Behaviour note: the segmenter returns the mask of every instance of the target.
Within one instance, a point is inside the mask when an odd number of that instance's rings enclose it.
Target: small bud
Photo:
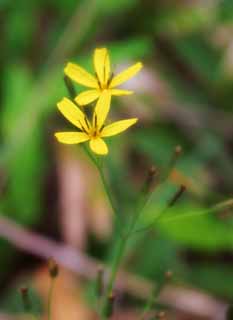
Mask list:
[[[114,293],[111,293],[108,298],[108,300],[105,312],[106,317],[109,318],[113,315],[114,311],[115,295]]]
[[[52,258],[50,258],[48,262],[48,266],[49,272],[51,278],[56,278],[58,276],[59,270],[58,266],[54,259]]]
[[[166,280],[168,281],[171,280],[172,276],[173,278],[173,272],[171,270],[167,270],[169,271],[166,271],[164,275]]]
[[[163,311],[159,311],[156,316],[158,316],[156,317],[160,320],[166,320],[166,313]]]
[[[99,297],[102,296],[104,289],[104,270],[102,266],[99,266],[98,270],[97,271],[96,288],[97,294]]]
[[[178,145],[178,146],[175,147],[173,151],[167,167],[165,170],[164,175],[163,173],[162,181],[165,181],[170,175],[175,167],[177,162],[179,158],[182,153],[182,147]]]
[[[179,145],[178,144],[175,148],[175,154],[177,157],[181,155],[183,150],[182,151],[182,147]]]
[[[22,299],[23,307],[25,311],[25,312],[29,312],[31,308],[31,304],[29,296],[28,288],[26,287],[21,287],[20,290],[21,297]]]
[[[187,188],[183,185],[181,185],[177,192],[176,192],[172,198],[168,203],[168,207],[172,207],[180,198],[185,191],[186,189]]]
[[[146,194],[150,192],[151,192],[152,188],[153,189],[155,181],[158,176],[158,171],[156,167],[155,166],[151,166],[147,173],[147,175],[142,189],[142,193]]]

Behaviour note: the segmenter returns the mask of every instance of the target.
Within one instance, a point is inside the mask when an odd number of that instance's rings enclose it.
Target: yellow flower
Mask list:
[[[109,111],[110,103],[110,95],[107,89],[100,97],[98,101],[94,110],[92,122],[90,122],[86,116],[70,99],[64,98],[57,104],[58,108],[65,118],[78,128],[81,131],[71,132],[62,132],[54,133],[59,142],[67,144],[78,144],[89,140],[89,146],[93,152],[99,155],[106,155],[108,152],[108,148],[106,144],[102,138],[109,137],[118,134],[122,132],[137,122],[137,118],[134,118],[118,121],[106,126],[104,124],[106,118]]]
[[[95,72],[95,76],[92,75],[78,65],[72,63],[68,63],[65,68],[64,71],[67,76],[79,84],[80,84],[92,89],[83,92],[78,95],[74,100],[80,105],[86,105],[94,101],[100,97],[102,93],[106,90],[112,95],[120,96],[123,95],[128,95],[133,93],[133,91],[123,90],[115,88],[135,75],[142,67],[141,61],[135,64],[113,77],[111,71],[110,61],[108,51],[106,48],[100,48],[95,50],[93,59]]]

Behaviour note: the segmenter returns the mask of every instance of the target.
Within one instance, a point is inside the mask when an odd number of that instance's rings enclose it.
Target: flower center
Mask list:
[[[102,84],[101,90],[104,92],[107,91],[108,87],[108,84]]]
[[[89,134],[90,138],[95,139],[100,137],[100,133],[97,128],[93,128],[91,132]]]

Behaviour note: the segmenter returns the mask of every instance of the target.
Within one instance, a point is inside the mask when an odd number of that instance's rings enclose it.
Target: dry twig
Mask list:
[[[67,245],[55,242],[33,232],[26,230],[9,219],[5,217],[1,216],[0,221],[0,237],[4,238],[17,248],[31,255],[35,255],[46,260],[52,257],[57,261],[57,263],[75,273],[87,279],[95,279],[100,263],[96,260]],[[170,285],[165,287],[160,296],[160,301],[176,309],[196,316],[205,317],[212,320],[223,320],[227,305],[223,302],[216,299],[200,291],[195,290],[191,288],[187,288]],[[128,273],[126,272],[120,272],[116,284],[118,290],[124,291],[133,296],[144,299],[151,294],[153,288],[151,283],[146,280]]]

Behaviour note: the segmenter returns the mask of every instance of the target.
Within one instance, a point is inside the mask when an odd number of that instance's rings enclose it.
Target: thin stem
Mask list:
[[[102,165],[99,163],[97,158],[90,152],[86,146],[87,145],[83,145],[84,150],[93,163],[97,169],[99,173],[102,183],[110,204],[115,215],[117,216],[117,210],[114,203],[106,178],[103,171]]]
[[[55,282],[55,278],[51,278],[51,280],[48,296],[48,320],[50,320],[53,318],[51,317],[52,311],[51,313],[52,307],[52,300],[54,285]]]
[[[118,214],[117,209],[114,203],[114,201],[111,194],[110,189],[107,182],[105,175],[101,166],[98,165],[97,167],[101,178],[102,182],[103,185],[109,201],[114,213],[115,213],[116,217],[118,217]]]
[[[152,222],[145,227],[140,228],[136,230],[134,230],[133,234],[139,233],[145,231],[147,231],[152,228],[160,217],[164,215],[163,214],[168,210],[168,207],[165,207],[163,210],[156,215]]]
[[[147,198],[143,200],[145,201],[139,201],[137,205],[138,207],[135,214],[132,219],[130,225],[126,234],[121,236],[120,241],[116,250],[116,252],[112,265],[111,273],[107,287],[105,297],[103,303],[103,307],[101,317],[102,315],[102,319],[107,319],[106,312],[107,305],[109,296],[112,292],[115,281],[119,267],[123,257],[128,244],[128,241],[130,237],[133,232],[134,228],[139,217],[147,202],[148,198]]]
[[[144,320],[147,314],[153,307],[154,301],[155,303],[155,297],[153,293],[149,298],[147,302],[141,315],[140,320]]]
[[[38,320],[39,318],[33,311],[31,300],[29,296],[29,291],[27,287],[24,287],[20,289],[22,300],[24,311],[26,314],[30,314],[31,318],[35,319],[33,320]]]
[[[98,162],[98,160],[89,150],[85,144],[83,144],[83,148],[86,153],[97,169],[101,179],[104,189],[111,207],[116,219],[116,225],[120,235],[122,235],[121,226],[121,222],[118,213],[118,211],[115,205],[110,191],[110,187],[108,185],[106,178],[104,174],[102,163]]]
[[[158,283],[156,287],[153,291],[149,297],[141,314],[140,319],[140,320],[144,320],[149,311],[151,311],[155,303],[157,298],[161,291],[166,281],[166,279],[164,276]]]
[[[103,302],[103,306],[101,314],[103,320],[104,319],[108,319],[106,312],[108,305],[108,298],[109,296],[112,292],[115,281],[120,264],[122,259],[124,255],[125,250],[127,245],[128,236],[126,235],[125,237],[123,236],[120,237],[120,240],[117,247],[116,252],[112,265],[111,272],[107,287]]]
[[[214,213],[220,210],[221,209],[231,208],[233,205],[233,200],[231,199],[229,199],[229,200],[221,202],[208,209],[200,211],[200,210],[193,212],[177,215],[172,216],[168,217],[162,218],[162,221],[165,222],[180,220],[185,219],[190,217],[194,217],[201,216],[207,214]],[[171,208],[166,206],[160,213],[158,213],[152,221],[151,223],[150,223],[146,226],[134,231],[134,233],[137,233],[149,230],[150,229],[154,226],[157,221],[158,220],[162,217],[164,217],[164,214],[169,208]]]
[[[107,319],[106,311],[107,309],[109,296],[112,292],[113,287],[119,266],[126,248],[127,240],[127,235],[125,238],[123,235],[120,229],[119,228],[120,235],[121,235],[117,250],[116,249],[116,254],[113,261],[112,266],[111,272],[109,280],[107,287],[106,293],[104,297],[102,310],[101,311],[101,315],[102,319]],[[99,173],[104,189],[116,218],[116,222],[119,223],[119,218],[116,206],[115,205],[105,176],[102,163],[98,162],[98,160],[88,149],[84,144],[83,146],[84,150],[91,160],[97,169]]]
[[[119,267],[125,252],[128,242],[129,238],[133,232],[136,224],[149,198],[149,194],[148,196],[142,198],[137,202],[136,207],[136,214],[133,215],[128,230],[124,236],[119,228],[121,235],[112,264],[111,272],[107,286],[106,292],[104,296],[103,302],[103,306],[101,312],[101,316],[103,320],[108,318],[106,312],[108,305],[108,297],[112,292],[115,281]],[[116,218],[118,218],[118,214],[117,209],[114,203],[109,186],[106,179],[103,169],[103,165],[98,160],[88,149],[84,144],[84,150],[98,170],[102,183],[112,209],[115,214]]]
[[[127,243],[127,236],[122,236],[118,245],[118,248],[117,248],[115,257],[113,261],[112,268],[112,270],[107,288],[107,297],[112,292],[114,281],[116,277],[117,271],[124,253]]]

